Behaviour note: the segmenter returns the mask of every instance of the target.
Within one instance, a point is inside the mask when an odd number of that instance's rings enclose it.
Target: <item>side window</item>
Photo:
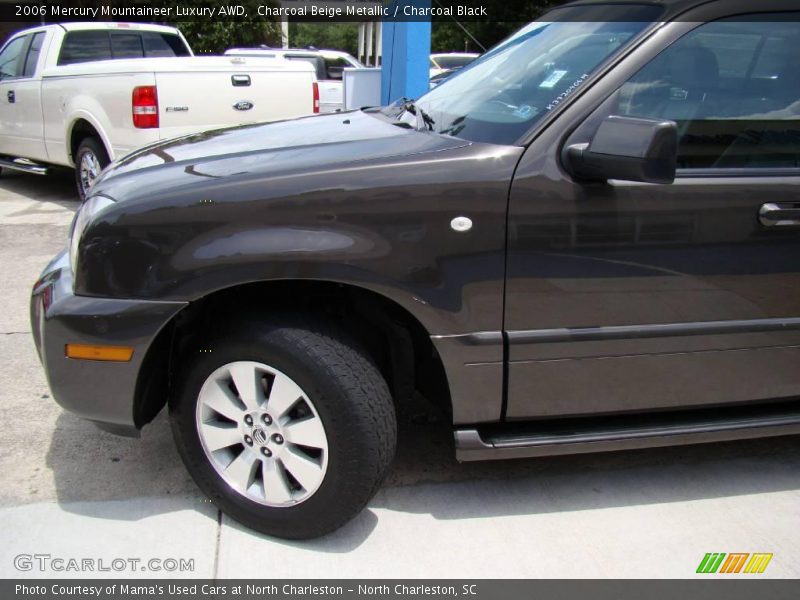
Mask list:
[[[73,31],[66,34],[59,56],[58,65],[66,65],[85,62],[106,60],[110,60],[112,56],[109,33],[104,31]]]
[[[25,60],[23,72],[23,77],[32,77],[35,73],[36,68],[45,36],[45,32],[41,32],[34,34]]]
[[[800,44],[800,23],[794,14],[776,15],[754,23],[740,17],[707,23],[688,34],[660,54],[619,90],[617,113],[621,115],[675,120],[679,128],[679,169],[800,167],[800,79],[797,75],[797,49]]]
[[[110,34],[111,40],[111,48],[114,59],[138,58],[142,58],[144,54],[141,35],[137,33],[129,33],[113,32]]]
[[[21,59],[21,54],[24,49],[29,36],[23,36],[14,39],[6,45],[0,54],[0,79],[14,78],[20,76],[22,70]]]

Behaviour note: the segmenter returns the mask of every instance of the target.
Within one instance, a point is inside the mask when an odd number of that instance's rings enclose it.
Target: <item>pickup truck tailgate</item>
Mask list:
[[[210,71],[155,73],[159,109],[160,135],[161,139],[192,132],[234,125],[294,118],[313,113],[313,92],[314,74],[309,71],[259,71],[243,68],[240,72]]]

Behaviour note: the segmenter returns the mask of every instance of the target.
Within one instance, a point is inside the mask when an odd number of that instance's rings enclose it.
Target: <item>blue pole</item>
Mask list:
[[[429,62],[431,43],[431,20],[409,22],[405,21],[387,21],[383,22],[382,45],[382,79],[381,94],[382,104],[386,105],[402,97],[416,99],[429,89]],[[405,6],[412,6],[418,8],[430,8],[431,0],[397,0],[391,4],[390,14],[394,14],[395,3],[399,5],[399,12],[402,13]]]

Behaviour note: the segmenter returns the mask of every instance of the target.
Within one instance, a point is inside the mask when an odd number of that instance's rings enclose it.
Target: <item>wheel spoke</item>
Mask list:
[[[283,375],[278,373],[275,377],[269,393],[269,397],[267,403],[267,408],[274,419],[277,419],[286,413],[299,399],[303,397],[303,392],[292,380]]]
[[[201,423],[201,434],[208,449],[213,452],[225,448],[241,443],[241,435],[238,428],[234,426],[210,423]]]
[[[309,458],[290,448],[286,448],[286,450],[281,456],[281,460],[285,468],[300,484],[304,489],[308,490],[316,488],[323,474],[322,468],[316,463]]]
[[[233,421],[238,422],[241,420],[243,411],[238,402],[228,388],[226,384],[218,380],[207,382],[207,388],[204,388],[201,399],[204,404],[221,415]]]
[[[291,501],[291,493],[287,479],[281,468],[275,460],[268,460],[263,463],[262,470],[262,475],[264,491],[264,497],[267,502],[274,504],[283,504]]]
[[[327,445],[325,433],[320,419],[314,416],[302,420],[291,422],[284,426],[284,432],[286,440],[292,443],[314,448],[323,448]]]
[[[246,492],[252,484],[254,480],[255,471],[258,461],[253,453],[248,450],[243,450],[236,459],[231,462],[225,470],[225,473],[240,491]]]
[[[249,411],[257,410],[264,403],[264,397],[261,385],[261,375],[251,364],[245,363],[237,363],[230,366],[230,373],[241,399]]]

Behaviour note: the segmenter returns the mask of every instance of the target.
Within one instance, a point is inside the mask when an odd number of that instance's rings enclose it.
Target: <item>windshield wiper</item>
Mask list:
[[[401,109],[401,112],[397,115],[397,119],[401,118],[403,114],[407,112],[417,117],[418,122],[421,122],[429,131],[433,131],[433,126],[435,125],[435,121],[426,111],[417,105],[413,99],[404,97],[393,103]]]

